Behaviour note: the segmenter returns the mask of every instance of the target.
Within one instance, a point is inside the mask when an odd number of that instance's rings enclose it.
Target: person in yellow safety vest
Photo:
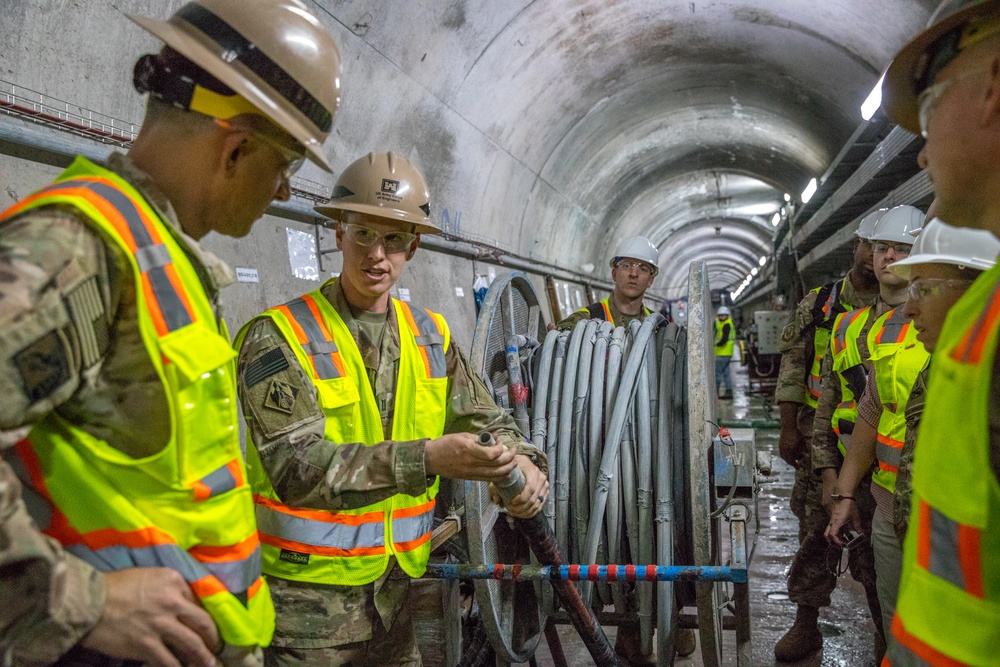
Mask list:
[[[729,367],[735,346],[735,326],[731,317],[730,309],[726,306],[721,306],[717,311],[716,318],[713,322],[715,369],[715,389],[718,397],[731,399],[733,395],[732,384]],[[723,385],[726,393],[719,391]]]
[[[420,656],[406,599],[409,579],[422,576],[428,559],[439,477],[495,482],[519,465],[528,480],[522,493],[507,509],[513,516],[530,517],[539,511],[548,492],[544,455],[525,442],[508,413],[498,408],[451,338],[447,321],[437,313],[390,297],[390,291],[417,250],[421,234],[441,231],[430,219],[429,195],[422,174],[406,159],[391,153],[372,153],[350,164],[335,184],[331,204],[315,207],[319,213],[337,219],[336,238],[344,260],[340,276],[251,320],[239,333],[238,390],[248,426],[247,460],[262,544],[263,568],[272,587],[277,613],[276,638],[265,654],[270,665],[420,665]],[[478,444],[476,435],[484,430],[493,433],[498,443],[487,448]]]
[[[1000,357],[997,352],[1000,329],[1000,265],[982,274],[948,312],[931,360],[925,405],[915,447],[910,525],[904,541],[902,574],[890,645],[884,665],[995,665],[1000,651]],[[920,132],[927,140],[917,159],[932,179],[938,207],[937,216],[953,225],[1000,233],[1000,0],[944,4],[929,25],[897,54],[885,76],[883,103],[889,117],[910,132]]]
[[[895,603],[895,591],[898,584],[900,550],[892,527],[895,480],[906,431],[905,411],[910,393],[929,356],[902,304],[876,318],[867,334],[866,345],[871,365],[865,388],[857,403],[857,422],[831,497],[835,501],[825,535],[832,544],[842,546],[841,528],[847,527],[865,535],[870,540],[875,559],[876,577],[883,632],[888,636]],[[905,298],[906,280],[889,268],[890,263],[904,259],[910,254],[915,234],[923,225],[923,214],[911,207],[897,207],[884,214],[876,225],[872,238],[876,270],[881,282],[887,282],[891,278]],[[869,535],[859,516],[857,489],[863,477],[868,476],[874,464],[878,464],[871,476],[870,491],[876,506]]]
[[[831,381],[832,358],[839,348],[835,347],[823,357],[821,369],[822,386],[816,408],[810,449],[797,471],[795,499],[801,504],[800,539],[788,575],[787,588],[790,598],[796,605],[796,618],[791,628],[779,639],[774,648],[776,659],[783,661],[799,661],[817,651],[824,643],[818,624],[819,610],[831,605],[838,578],[830,563],[839,562],[839,552],[834,553],[823,534],[829,519],[828,510],[822,499],[822,479],[814,473],[820,465],[838,468],[842,460],[836,444],[831,444],[831,419],[836,407],[840,403],[839,386]],[[875,585],[874,560],[870,547],[852,550],[848,563],[852,577],[864,586],[871,616],[880,625],[881,616]],[[879,209],[863,217],[855,233],[856,244],[869,246],[875,223],[887,209]],[[876,633],[874,640],[876,653],[884,651],[885,640],[881,633]],[[866,519],[870,526],[872,500],[868,496]],[[851,313],[867,313],[872,307],[867,306]],[[862,259],[872,260],[869,250],[862,253]],[[831,345],[837,340],[836,328],[831,333]],[[864,383],[864,371],[859,367],[862,388]],[[845,420],[844,429],[850,431],[850,426]],[[846,316],[842,314],[834,321],[838,322]],[[886,288],[880,284],[880,292]]]
[[[810,522],[816,514],[815,508],[821,508],[810,461],[812,436],[816,402],[810,387],[819,395],[818,381],[823,357],[828,346],[829,329],[838,313],[870,304],[878,297],[878,283],[873,272],[870,246],[857,237],[853,246],[853,264],[844,279],[813,289],[801,299],[782,333],[781,348],[782,356],[775,396],[780,412],[779,452],[782,458],[797,471],[789,505],[799,521],[800,542],[814,528]],[[790,598],[796,605],[796,618],[789,632],[775,645],[775,656],[788,660],[796,660],[817,651],[821,642],[818,626],[819,608],[827,605],[829,586],[826,582],[800,586]],[[810,564],[821,575],[827,570],[824,562]]]
[[[274,610],[261,568],[253,504],[237,430],[234,350],[220,312],[219,288],[233,281],[233,271],[198,242],[211,231],[243,237],[272,200],[289,198],[289,176],[305,157],[329,170],[323,147],[339,103],[340,58],[333,40],[304,5],[275,0],[201,0],[181,6],[169,20],[128,17],[166,44],[160,54],[140,57],[132,79],[139,93],[150,93],[144,122],[127,155],[113,153],[104,167],[80,157],[50,185],[0,213],[2,297],[0,301],[0,428],[3,446],[0,470],[1,557],[6,610],[0,617],[0,652],[14,664],[106,665],[130,660],[152,665],[259,665],[274,628]]]
[[[580,309],[560,321],[555,327],[560,330],[572,330],[579,321],[593,319],[608,321],[615,326],[628,327],[631,321],[644,319],[652,313],[644,304],[645,293],[651,287],[659,269],[659,257],[657,247],[645,237],[635,236],[622,241],[610,261],[612,272],[612,280],[615,286],[610,296],[598,302]]]

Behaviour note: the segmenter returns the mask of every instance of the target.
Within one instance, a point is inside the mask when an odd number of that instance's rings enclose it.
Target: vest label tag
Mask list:
[[[279,560],[280,560],[300,565],[308,565],[310,557],[310,555],[308,554],[283,549],[280,551]]]

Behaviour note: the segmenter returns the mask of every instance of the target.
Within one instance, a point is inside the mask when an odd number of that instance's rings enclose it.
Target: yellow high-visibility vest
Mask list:
[[[79,157],[53,184],[10,208],[1,217],[10,217],[37,207],[56,204],[75,207],[108,242],[118,244],[129,259],[135,279],[139,330],[170,407],[172,427],[168,444],[157,454],[139,459],[129,457],[53,412],[32,428],[28,436],[4,455],[24,483],[26,503],[39,527],[69,551],[102,572],[135,567],[168,567],[180,572],[217,625],[222,639],[231,646],[268,646],[274,629],[274,609],[260,570],[261,553],[254,520],[254,511],[236,426],[235,358],[224,323],[217,320],[196,272],[169,227],[137,191],[122,178]]]
[[[392,555],[406,574],[417,578],[424,573],[430,553],[430,540],[438,479],[420,496],[399,495],[359,508],[332,511],[286,505],[276,494],[251,440],[246,449],[263,552],[264,573],[296,581],[343,585],[364,585],[383,575]],[[360,352],[345,322],[322,293],[322,288],[261,314],[273,320],[317,389],[319,405],[326,416],[324,438],[335,443],[362,443],[369,446],[385,440],[380,415]],[[401,353],[395,395],[392,440],[434,439],[443,434],[446,416],[448,380],[444,355],[450,344],[450,329],[442,316],[392,299],[400,333]],[[236,337],[239,346],[250,323]]]
[[[906,430],[905,409],[911,391],[917,376],[927,363],[929,356],[922,343],[916,339],[917,332],[910,319],[903,314],[903,308],[899,307],[885,313],[874,322],[868,335],[868,344],[881,404],[883,408],[877,429],[876,456],[879,468],[872,475],[872,481],[890,492],[894,492],[899,460],[904,443]]]
[[[732,356],[735,345],[735,327],[732,319],[727,317],[727,319],[720,322],[717,318],[713,320],[714,334],[714,355],[728,358]],[[723,327],[729,325],[729,336],[726,342],[720,345],[723,333]]]
[[[857,400],[860,396],[860,392],[856,395],[854,390],[859,388],[845,377],[845,373],[864,373],[858,342],[873,310],[871,306],[840,314],[835,321],[830,342],[830,351],[833,369],[840,384],[841,398],[832,415],[831,425],[838,438],[838,448],[845,457],[857,417]]]
[[[915,449],[911,520],[904,544],[902,577],[887,660],[890,665],[996,665],[1000,654],[1000,488],[991,466],[989,434],[989,396],[1000,331],[1000,264],[979,278],[948,313],[931,365],[926,402]]]

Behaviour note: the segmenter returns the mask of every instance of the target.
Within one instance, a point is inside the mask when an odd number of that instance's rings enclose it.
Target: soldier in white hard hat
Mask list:
[[[644,293],[651,287],[659,269],[659,257],[657,247],[645,237],[636,236],[624,240],[619,245],[609,263],[612,269],[612,280],[615,286],[610,296],[598,302],[584,307],[565,318],[556,325],[559,330],[571,330],[580,320],[595,319],[611,322],[615,326],[628,326],[631,321],[637,320],[641,321],[652,312],[644,305]]]
[[[513,516],[530,517],[539,511],[548,491],[543,454],[527,444],[508,413],[498,407],[451,337],[447,321],[437,313],[390,297],[390,291],[417,250],[421,235],[440,232],[430,217],[429,193],[424,178],[409,160],[392,153],[371,153],[348,166],[336,183],[331,203],[315,210],[337,220],[337,245],[344,255],[341,274],[312,292],[266,311],[239,332],[238,390],[248,426],[247,453],[262,545],[263,569],[272,587],[277,615],[276,638],[265,654],[269,665],[420,665],[420,658],[406,597],[410,578],[422,576],[430,553],[430,539],[439,477],[495,482],[519,465],[528,480],[522,493],[507,509]],[[476,433],[491,432],[497,444],[487,448],[477,444]]]
[[[340,100],[340,58],[332,38],[304,4],[295,0],[201,0],[182,5],[169,20],[129,17],[166,44],[160,54],[143,56],[133,69],[134,86],[150,96],[141,130],[127,155],[113,153],[104,167],[79,157],[54,183],[0,214],[0,332],[0,428],[4,462],[0,464],[1,561],[5,570],[0,652],[15,664],[113,665],[128,659],[156,666],[258,664],[274,630],[274,609],[261,572],[258,538],[237,428],[234,355],[220,314],[219,289],[235,280],[233,271],[198,242],[210,232],[243,237],[272,200],[289,198],[289,176],[306,158],[328,170],[323,148]],[[23,496],[32,518],[47,536],[34,529],[19,498]]]

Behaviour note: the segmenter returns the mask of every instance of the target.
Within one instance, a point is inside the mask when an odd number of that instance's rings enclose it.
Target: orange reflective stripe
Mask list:
[[[969,594],[981,599],[984,597],[980,543],[980,531],[974,527],[958,524],[958,540],[957,544],[959,564],[963,573],[965,584],[965,591]]]
[[[281,305],[274,308],[282,313],[289,322],[291,327],[295,334],[299,343],[304,346],[308,341],[308,338],[296,319],[287,306],[288,305]]]
[[[256,532],[244,540],[236,544],[223,546],[203,545],[197,545],[187,550],[196,560],[203,563],[224,562],[242,560],[250,556],[259,547],[259,540]]]
[[[408,518],[421,515],[434,509],[436,502],[437,501],[433,499],[421,505],[392,510],[392,519],[397,519]]]
[[[289,506],[274,500],[255,494],[253,497],[254,503],[262,505],[279,512],[309,520],[346,525],[355,526],[367,523],[384,523],[384,512],[377,511],[354,515],[328,511],[303,509]]]
[[[919,566],[925,570],[929,570],[931,547],[931,508],[926,502],[921,499],[919,503],[918,512],[917,555],[916,559]]]
[[[251,585],[247,592],[247,600],[253,599],[255,595],[259,592],[264,582],[263,577],[258,577],[256,581]]]
[[[606,321],[610,322],[614,324],[613,318],[605,299],[600,302],[605,314]]]
[[[906,631],[898,612],[893,618],[892,625],[892,633],[897,642],[925,662],[936,667],[970,667],[967,663],[961,662],[944,654],[930,646],[915,636]]]
[[[196,596],[200,598],[204,598],[221,593],[227,593],[228,591],[221,581],[215,576],[209,575],[188,584]]]
[[[961,341],[950,354],[951,358],[959,363],[970,364],[976,364],[980,362],[983,350],[996,321],[1000,316],[1000,285],[998,285],[982,313],[973,326],[968,329]]]
[[[397,542],[393,544],[397,551],[402,552],[411,551],[416,549],[428,542],[432,538],[432,533],[429,532],[416,539],[406,542]]]
[[[342,557],[383,555],[387,552],[384,546],[364,547],[359,547],[348,549],[320,546],[302,543],[261,533],[261,542],[272,547],[321,556]]]
[[[334,340],[325,322],[313,297],[307,294],[300,297],[306,304],[313,315],[326,342],[330,342]],[[340,375],[340,377],[346,377],[343,361],[339,350],[330,354],[330,358]]]
[[[402,306],[402,310],[407,324],[415,338],[422,334],[413,317],[413,315],[408,304],[404,302],[400,302]],[[418,349],[426,371],[426,377],[432,377],[431,365],[426,348],[421,345],[417,345]]]

